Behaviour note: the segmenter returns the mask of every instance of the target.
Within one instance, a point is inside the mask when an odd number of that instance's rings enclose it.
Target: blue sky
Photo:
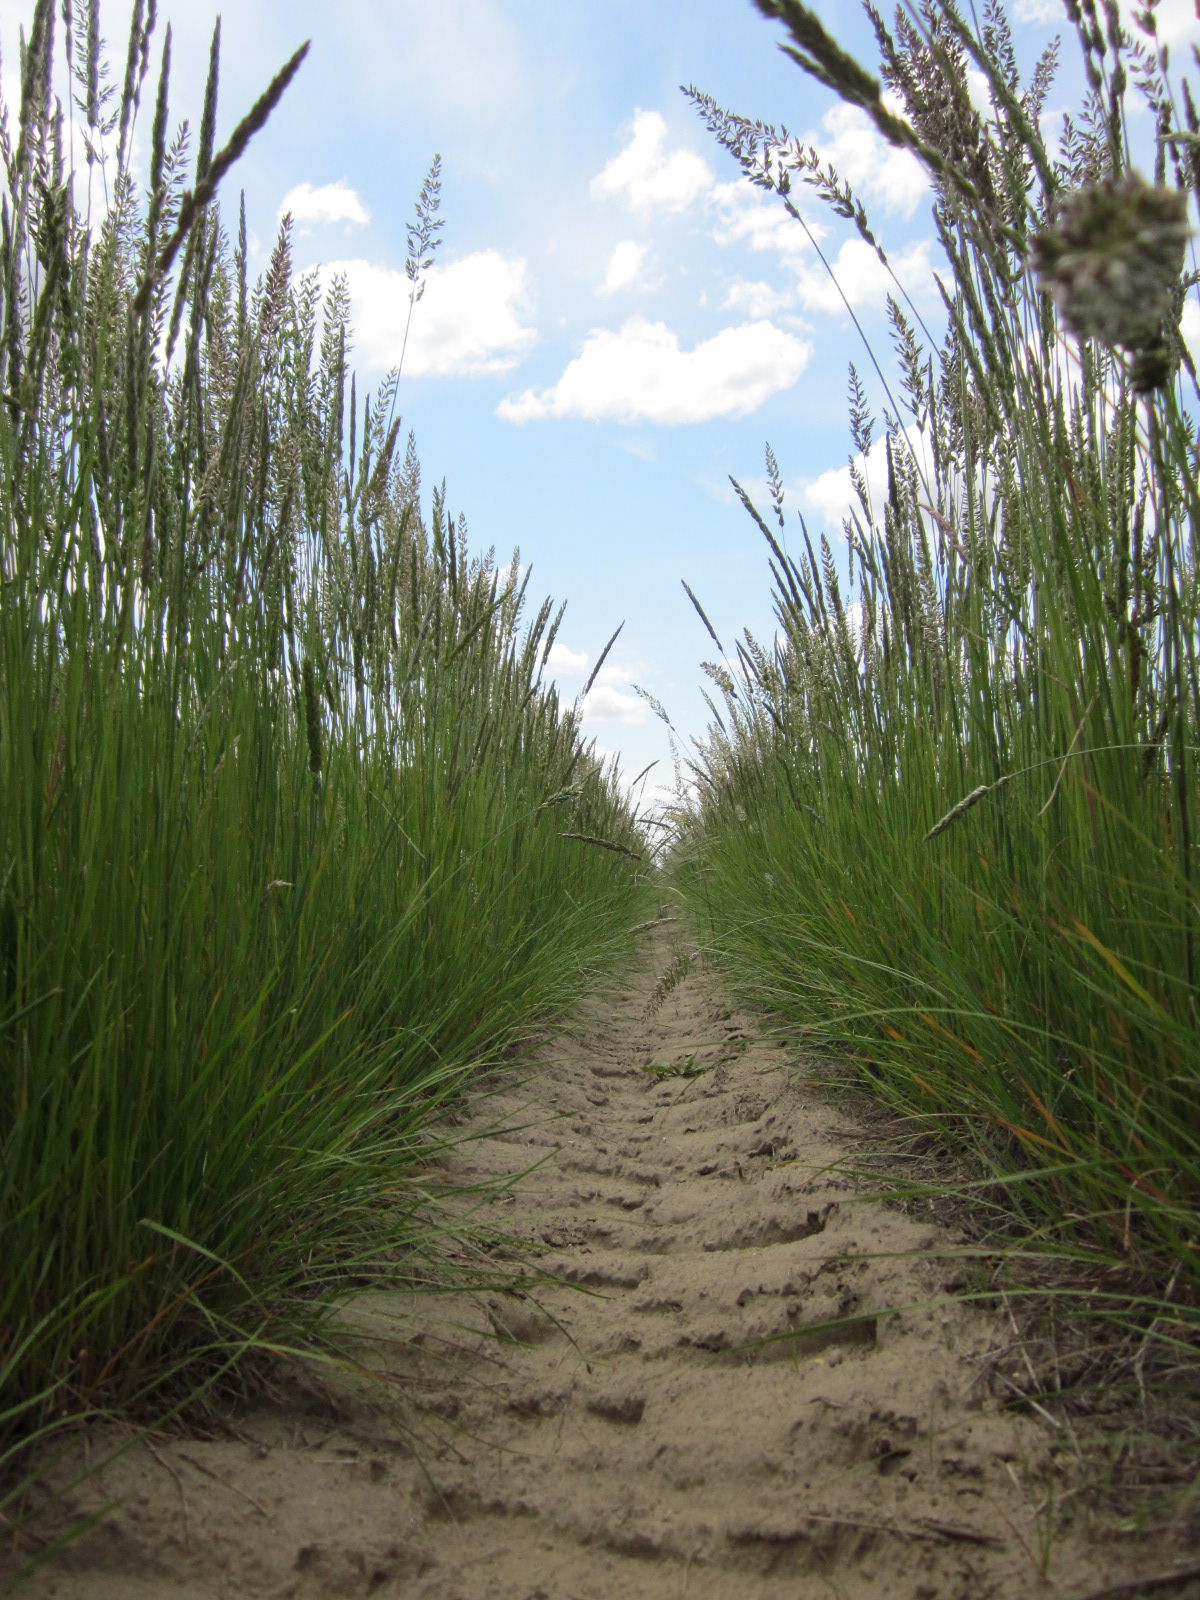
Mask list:
[[[777,205],[744,184],[678,89],[692,82],[730,109],[789,125],[851,180],[913,301],[936,323],[929,195],[916,163],[882,145],[863,117],[838,105],[776,49],[779,33],[742,0],[439,0],[243,1],[223,12],[219,142],[298,43],[311,37],[313,49],[286,99],[224,188],[227,219],[245,187],[254,271],[265,267],[283,207],[293,211],[296,267],[346,272],[352,296],[360,392],[397,360],[406,311],[405,228],[433,153],[442,154],[444,242],[415,316],[398,403],[417,440],[426,488],[445,477],[451,510],[466,513],[472,545],[533,564],[530,593],[569,601],[553,669],[571,698],[618,622],[626,626],[587,704],[586,729],[629,775],[659,758],[654,778],[670,779],[665,731],[632,689],[639,683],[664,703],[685,741],[706,727],[699,662],[714,651],[679,582],[690,581],[728,650],[743,626],[768,639],[773,631],[765,546],[728,487],[729,473],[759,489],[767,439],[780,459],[792,508],[837,545],[847,496],[846,362],[869,368],[857,336],[805,235]],[[888,346],[881,269],[851,229],[806,196],[801,203],[884,364]],[[172,118],[197,123],[216,4],[161,0],[154,73],[165,20],[173,26]],[[1074,107],[1076,43],[1057,0],[1016,0],[1010,10],[1025,61],[1061,31],[1068,72],[1050,106]],[[821,4],[826,25],[873,65],[873,40],[858,6]],[[4,96],[14,88],[18,31],[33,5],[0,0]],[[1177,51],[1199,33],[1191,0],[1163,0],[1158,25]],[[102,24],[119,74],[130,8],[102,4]]]

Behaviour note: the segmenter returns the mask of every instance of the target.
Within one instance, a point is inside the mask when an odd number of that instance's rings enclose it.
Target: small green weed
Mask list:
[[[652,1062],[643,1066],[642,1071],[657,1081],[661,1081],[670,1078],[696,1079],[711,1069],[697,1063],[694,1053],[681,1062],[669,1063]]]

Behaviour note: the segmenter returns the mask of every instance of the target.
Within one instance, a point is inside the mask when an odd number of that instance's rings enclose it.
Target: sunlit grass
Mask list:
[[[965,1143],[1044,1243],[1121,1263],[1176,1304],[1194,1297],[1200,1272],[1200,1037],[1197,1030],[1197,578],[1197,434],[1184,400],[1195,378],[1178,329],[1187,291],[1179,220],[1196,185],[1191,100],[1172,93],[1152,36],[1081,24],[1090,96],[1052,157],[1038,123],[1057,65],[1052,52],[1023,83],[999,6],[974,30],[947,6],[901,10],[894,35],[878,27],[886,84],[904,104],[901,122],[880,101],[880,85],[840,54],[812,14],[789,0],[762,0],[760,9],[785,23],[796,58],[924,160],[934,183],[936,228],[949,261],[941,343],[892,300],[893,363],[876,351],[887,398],[881,439],[853,367],[849,394],[854,454],[887,448],[887,496],[881,504],[855,466],[858,503],[846,526],[850,570],[785,512],[779,469],[767,451],[773,507],[753,513],[770,547],[779,635],[766,647],[747,637],[708,669],[719,694],[673,854],[674,877],[703,940],[745,992],[794,1019],[801,1042],[856,1063],[872,1092]],[[788,184],[811,184],[875,241],[852,193],[798,145],[696,97],[710,127],[748,172],[795,210]],[[1130,171],[1125,95],[1148,98],[1159,122],[1157,183],[1105,183]],[[968,66],[986,74],[994,110],[982,119],[967,95]]]
[[[247,283],[245,215],[232,245],[215,206],[194,204],[268,115],[287,74],[215,154],[216,41],[198,141],[168,132],[166,48],[154,107],[149,196],[138,198],[126,155],[151,41],[137,9],[124,94],[105,90],[95,35],[74,40],[79,117],[94,143],[121,134],[109,214],[91,230],[76,208],[49,86],[56,7],[40,0],[25,53],[23,105],[9,108],[0,360],[0,1477],[29,1439],[99,1407],[172,1403],[256,1346],[311,1340],[321,1312],[347,1286],[429,1277],[439,1254],[416,1171],[431,1143],[430,1121],[464,1081],[535,1030],[626,948],[625,932],[645,909],[641,836],[612,769],[603,768],[542,672],[559,622],[547,601],[526,626],[518,572],[472,555],[439,490],[425,521],[415,451],[397,451],[396,374],[360,405],[352,375],[346,287],[293,277],[286,221],[264,280]],[[436,165],[419,200],[410,261],[414,305],[438,234]]]

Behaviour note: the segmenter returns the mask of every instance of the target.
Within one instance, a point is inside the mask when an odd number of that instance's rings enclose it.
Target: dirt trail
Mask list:
[[[1112,1550],[1053,1524],[1046,1487],[1062,1483],[1064,1438],[1038,1419],[1004,1414],[986,1390],[983,1356],[1008,1330],[955,1303],[886,1317],[887,1308],[941,1299],[953,1269],[932,1252],[951,1241],[933,1225],[855,1198],[851,1184],[828,1169],[846,1152],[845,1113],[796,1089],[781,1050],[689,976],[649,1015],[655,976],[649,968],[632,988],[593,1002],[538,1060],[536,1075],[467,1104],[459,1132],[477,1133],[501,1121],[509,1131],[459,1144],[452,1162],[457,1180],[492,1180],[541,1164],[481,1214],[550,1249],[542,1264],[572,1285],[424,1305],[375,1295],[354,1313],[373,1355],[420,1400],[419,1445],[371,1407],[348,1399],[332,1419],[324,1400],[296,1395],[231,1419],[231,1437],[138,1446],[77,1494],[76,1506],[122,1501],[27,1592],[67,1600],[163,1597],[383,1595],[423,1600],[784,1600],[953,1600],[1080,1595],[1114,1577]],[[691,1062],[702,1075],[656,1079],[645,1066]]]

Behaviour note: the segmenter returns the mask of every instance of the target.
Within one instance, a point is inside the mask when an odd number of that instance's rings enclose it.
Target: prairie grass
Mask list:
[[[976,1195],[1000,1201],[1044,1248],[1106,1268],[1131,1317],[1160,1314],[1159,1334],[1200,1289],[1200,1035],[1197,1016],[1198,641],[1196,376],[1179,325],[1196,276],[1185,268],[1186,214],[1200,188],[1200,127],[1190,90],[1172,82],[1150,7],[1127,35],[1113,5],[1068,4],[1083,52],[1087,97],[1052,153],[1040,126],[1059,61],[1055,44],[1022,82],[1002,6],[989,0],[981,20],[942,1],[898,8],[892,27],[872,9],[883,82],[844,55],[811,12],[789,0],[758,0],[802,69],[866,111],[885,138],[918,154],[932,178],[934,223],[945,257],[942,334],[932,337],[898,287],[889,305],[893,357],[867,349],[886,400],[879,433],[856,368],[850,367],[853,507],[843,554],[786,515],[780,469],[768,447],[769,508],[741,496],[769,546],[778,635],[710,661],[712,727],[691,768],[695,797],[681,809],[671,868],[700,937],[745,992],[785,1014],[807,1047],[854,1063],[870,1091],[972,1151],[983,1172]],[[747,174],[798,215],[793,186],[809,185],[875,245],[867,214],[842,178],[786,132],[731,115],[693,91],[700,114]],[[1126,102],[1136,95],[1150,106],[1149,179],[1135,175]],[[969,68],[986,78],[992,111],[981,116],[968,95]],[[872,496],[863,462],[886,454],[886,495]]]
[[[542,671],[561,615],[546,602],[526,626],[518,572],[472,554],[440,488],[425,520],[415,448],[398,449],[397,372],[361,404],[352,374],[346,285],[293,274],[286,219],[264,278],[248,282],[245,203],[231,243],[213,195],[216,180],[265,121],[303,55],[300,51],[220,152],[213,149],[219,49],[216,35],[199,133],[169,132],[169,30],[153,101],[149,193],[139,197],[127,154],[152,54],[153,11],[136,6],[122,89],[107,85],[93,4],[64,41],[50,0],[39,0],[24,55],[22,100],[0,127],[6,182],[0,264],[0,1518],[27,1441],[101,1407],[171,1403],[254,1348],[311,1343],[322,1309],[344,1288],[438,1271],[419,1169],[432,1118],[465,1080],[536,1030],[626,946],[625,933],[644,907],[641,835],[611,768],[603,768]],[[411,312],[440,229],[435,162],[410,232]],[[51,80],[58,48],[72,70],[75,120],[96,161],[75,174]]]

